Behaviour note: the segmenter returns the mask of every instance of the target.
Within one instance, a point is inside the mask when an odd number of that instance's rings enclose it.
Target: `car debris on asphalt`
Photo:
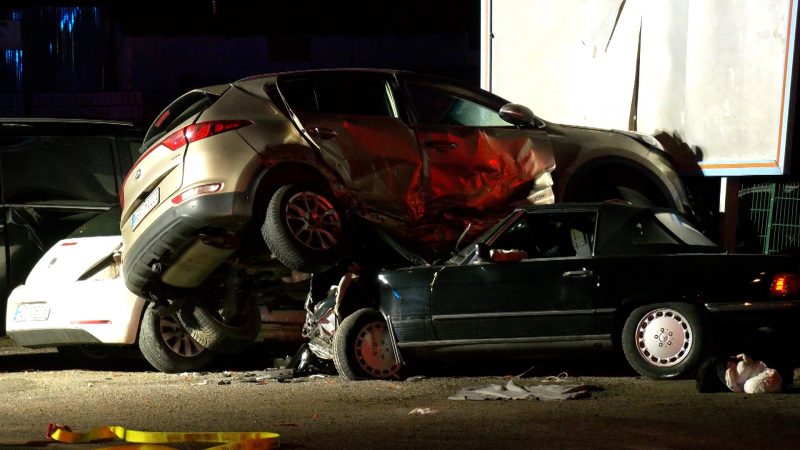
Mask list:
[[[505,385],[493,384],[478,387],[464,388],[448,398],[450,400],[520,400],[524,399],[539,400],[570,400],[587,398],[591,397],[591,392],[603,390],[599,386],[587,384],[566,384],[562,385],[544,384],[525,386],[519,386],[510,379]]]

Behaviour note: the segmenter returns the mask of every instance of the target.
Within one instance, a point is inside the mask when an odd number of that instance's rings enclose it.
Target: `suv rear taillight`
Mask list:
[[[222,120],[216,121],[203,122],[189,125],[171,134],[162,140],[159,145],[163,145],[173,151],[183,147],[187,144],[193,142],[252,124],[252,121],[240,120]]]
[[[779,273],[774,276],[770,289],[772,295],[781,297],[800,292],[800,275],[789,273]]]
[[[189,143],[195,142],[203,139],[250,125],[253,121],[245,120],[219,120],[192,124],[182,128],[172,133],[151,147],[140,156],[131,168],[123,181],[122,188],[120,192],[120,205],[124,207],[124,187],[128,178],[135,170],[139,163],[151,153],[156,148],[163,145],[173,151],[180,149]]]

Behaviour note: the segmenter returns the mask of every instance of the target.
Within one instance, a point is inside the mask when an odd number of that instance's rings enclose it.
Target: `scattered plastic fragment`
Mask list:
[[[405,382],[417,382],[422,380],[427,379],[427,376],[421,375],[417,376],[414,376],[406,378]]]
[[[557,375],[553,376],[548,376],[541,379],[540,381],[545,382],[562,382],[566,381],[569,377],[570,376],[566,372],[562,372]]]
[[[427,407],[421,408],[423,407],[419,407],[411,410],[408,414],[411,415],[426,415],[438,413],[438,410],[437,410]]]

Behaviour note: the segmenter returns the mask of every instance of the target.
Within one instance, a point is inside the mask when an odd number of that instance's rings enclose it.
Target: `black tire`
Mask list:
[[[181,323],[195,341],[204,347],[216,353],[229,354],[235,354],[244,350],[257,336],[261,327],[261,320],[259,308],[254,305],[248,305],[241,308],[234,317],[224,320],[218,313],[199,303],[188,301],[178,310],[177,315]]]
[[[686,303],[661,303],[642,306],[635,309],[627,319],[622,330],[621,341],[623,352],[630,366],[644,377],[655,379],[668,379],[690,375],[705,357],[707,345],[706,326],[697,307]]]
[[[205,348],[193,339],[175,316],[158,317],[151,304],[145,309],[140,326],[138,343],[140,351],[149,364],[159,371],[167,373],[174,373],[195,371],[209,364],[214,357],[214,353]]]
[[[278,189],[273,195],[268,206],[265,219],[261,229],[263,239],[275,258],[287,267],[301,272],[312,273],[321,272],[331,267],[341,260],[346,249],[347,233],[344,211],[337,203],[334,197],[321,187],[298,185],[287,185]]]
[[[370,308],[365,308],[357,311],[344,319],[335,333],[333,341],[333,361],[340,378],[346,380],[371,379],[386,379],[399,378],[401,366],[395,353],[391,337],[385,321],[379,312]]]

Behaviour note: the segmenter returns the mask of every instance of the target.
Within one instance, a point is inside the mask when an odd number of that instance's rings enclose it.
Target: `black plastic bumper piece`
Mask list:
[[[124,267],[124,281],[130,291],[148,299],[147,293],[157,291],[160,284],[160,273],[192,243],[200,230],[208,228],[222,229],[234,233],[240,231],[252,218],[252,204],[247,194],[237,192],[202,196],[191,200],[170,209],[155,220],[123,255]]]

